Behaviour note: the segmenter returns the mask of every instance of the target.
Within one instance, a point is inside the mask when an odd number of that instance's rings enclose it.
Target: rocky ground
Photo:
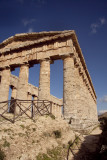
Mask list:
[[[53,116],[41,116],[36,118],[35,121],[30,120],[25,117],[22,117],[19,119],[13,124],[5,120],[1,119],[0,120],[0,160],[96,160],[95,156],[99,156],[99,144],[101,131],[98,126],[94,128],[91,132],[86,135],[85,133],[81,134],[72,130],[70,125],[64,120],[62,119],[56,118]]]
[[[0,120],[0,147],[5,154],[6,155],[5,160],[41,160],[45,160],[44,157],[48,158],[50,157],[56,160],[65,160],[67,155],[67,150],[68,142],[74,139],[75,135],[70,126],[64,120],[60,119],[54,119],[54,117],[45,116],[43,117],[41,116],[36,119],[35,122],[25,117],[20,118],[20,119],[13,124],[5,120],[1,119]]]

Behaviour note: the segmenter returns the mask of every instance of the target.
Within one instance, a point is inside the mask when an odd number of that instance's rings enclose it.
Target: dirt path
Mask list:
[[[95,160],[96,154],[99,150],[99,146],[98,143],[99,145],[99,140],[101,132],[102,131],[98,128],[100,127],[97,128],[91,132],[87,137],[87,135],[83,135],[81,138],[82,142],[81,140],[81,144],[78,152],[77,153],[76,155],[75,153],[75,158],[73,159],[78,160]]]

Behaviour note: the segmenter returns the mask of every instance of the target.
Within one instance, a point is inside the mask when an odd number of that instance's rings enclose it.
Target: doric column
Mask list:
[[[2,70],[1,77],[0,91],[0,101],[2,102],[3,101],[7,101],[8,99],[9,92],[10,78],[11,73],[10,68],[4,68],[6,69]]]
[[[14,87],[12,87],[11,100],[11,105],[10,106],[9,113],[14,113],[15,109],[15,103],[14,99],[16,99],[16,97],[17,89]]]
[[[50,98],[50,60],[49,59],[45,59],[41,61],[40,62],[40,70],[39,85],[39,91],[38,96],[39,100],[49,100]]]
[[[52,103],[52,113],[55,117],[55,105],[56,104]]]
[[[14,87],[12,87],[11,99],[16,99],[17,89]]]
[[[60,105],[56,104],[57,114],[57,119],[59,116],[59,106]]]
[[[58,119],[59,115],[59,105],[57,104],[55,104],[56,112],[56,116]]]
[[[62,117],[62,106],[60,106],[60,117]]]
[[[34,96],[34,100],[37,100],[39,98],[36,96]]]
[[[59,118],[61,118],[62,114],[62,110],[60,109],[62,109],[60,105],[59,107]]]
[[[55,117],[57,117],[57,107],[55,103],[54,105]]]
[[[63,78],[64,76],[63,81],[64,79],[63,86],[63,101],[64,111],[64,115],[65,119],[68,119],[72,117],[74,118],[76,114],[75,113],[75,81],[74,66],[74,61],[73,56],[69,56],[71,55],[64,57],[63,58]]]
[[[29,70],[29,65],[27,64],[22,64],[20,68],[20,70],[18,82],[17,95],[17,99],[23,100],[27,100],[28,85]]]

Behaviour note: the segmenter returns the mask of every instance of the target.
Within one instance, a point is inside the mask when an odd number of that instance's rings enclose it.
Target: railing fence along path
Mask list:
[[[11,100],[0,102],[0,117],[1,117],[13,123],[21,116],[24,115],[28,116],[26,117],[34,120],[37,115],[48,115],[52,113],[52,102],[47,100],[25,100],[13,99]]]

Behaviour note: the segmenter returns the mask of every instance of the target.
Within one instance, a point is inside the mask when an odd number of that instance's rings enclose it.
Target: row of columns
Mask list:
[[[18,81],[17,89],[14,87],[12,87],[12,91],[11,98],[14,99],[28,100],[32,100],[32,95],[29,93],[28,92],[28,86],[29,70],[29,64],[22,64],[20,67],[20,69]],[[39,83],[38,96],[38,100],[50,100],[50,59],[45,59],[40,61],[40,70]],[[11,71],[10,66],[9,68],[5,68],[2,72],[0,87],[0,101],[7,101],[8,99],[9,89],[10,83],[10,79]],[[57,106],[56,111],[60,112],[59,110],[59,106],[55,105]],[[35,96],[33,96],[33,99],[36,100],[37,100],[37,97]],[[54,111],[54,108],[53,109]],[[56,115],[56,112],[55,113]]]
[[[20,66],[20,70],[18,82],[17,93],[15,88],[12,88],[12,97],[16,97],[16,99],[26,100],[28,99],[30,100],[31,95],[29,95],[27,94],[28,90],[28,86],[29,70],[29,65],[27,64],[23,64]],[[45,100],[50,98],[50,61],[46,60],[46,61],[44,60],[40,62],[40,72],[39,89],[39,98],[40,100],[44,99]],[[3,101],[7,101],[8,99],[9,90],[10,82],[11,69],[9,68],[4,68],[6,69],[2,70],[2,73],[0,87],[0,99],[1,103]]]
[[[79,109],[84,112],[83,106],[78,102],[81,102],[83,97],[81,98],[80,92],[79,91],[79,96],[80,98],[77,98],[77,89],[78,91],[77,85],[80,85],[78,81],[76,75],[75,77],[75,72],[74,59],[73,55],[63,56],[63,103],[64,111],[63,109],[64,116],[67,120],[68,119],[72,117],[76,117],[77,115],[77,110],[79,110]],[[40,61],[40,71],[39,84],[38,99],[41,100],[50,100],[50,59],[44,59]],[[20,68],[20,70],[18,82],[18,86],[16,96],[17,100],[18,99],[24,100],[31,99],[31,96],[27,94],[28,88],[29,67],[29,65],[27,64],[22,64]],[[7,68],[2,71],[2,75],[0,87],[1,88],[0,97],[0,101],[7,100],[8,100],[9,87],[10,81],[10,68]],[[58,113],[58,107],[55,109],[55,106],[53,110],[56,110],[57,110]],[[83,91],[81,92],[82,94],[83,92]],[[86,100],[88,98],[87,96]],[[82,89],[83,85],[81,88]],[[83,101],[85,102],[84,99]],[[79,84],[76,84],[77,83]]]
[[[46,59],[48,60],[44,60],[40,61],[40,69],[39,84],[39,88],[38,99],[41,100],[49,100],[50,96],[50,60]],[[28,85],[29,69],[29,65],[27,64],[23,64],[20,68],[19,79],[18,83],[17,94],[16,98],[19,99],[25,100],[30,98],[30,94],[29,96],[27,95]]]

